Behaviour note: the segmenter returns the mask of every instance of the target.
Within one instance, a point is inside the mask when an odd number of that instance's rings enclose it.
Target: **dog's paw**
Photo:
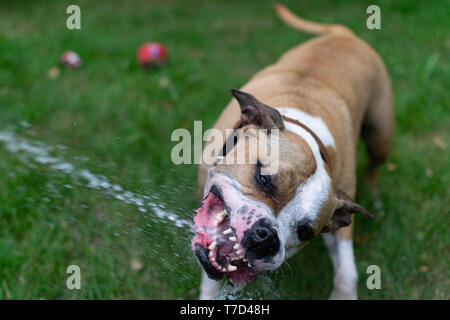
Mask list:
[[[352,291],[348,291],[338,290],[334,289],[331,294],[329,298],[329,300],[357,300],[357,294],[356,290]]]
[[[332,300],[357,300],[357,288],[358,276],[356,270],[353,268],[340,268],[336,274],[334,278],[334,287],[329,299]]]

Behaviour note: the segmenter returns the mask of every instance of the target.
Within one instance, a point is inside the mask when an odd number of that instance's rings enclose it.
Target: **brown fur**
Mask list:
[[[287,131],[280,138],[280,150],[279,157],[280,165],[283,169],[271,177],[277,187],[276,191],[273,195],[269,196],[260,190],[256,184],[255,175],[256,165],[248,165],[249,162],[255,163],[255,154],[249,152],[250,150],[249,146],[256,143],[257,137],[248,132],[252,129],[258,129],[254,126],[249,126],[242,129],[240,140],[227,156],[226,160],[220,161],[215,168],[215,173],[223,173],[236,178],[242,185],[242,193],[250,198],[263,202],[271,208],[275,215],[283,208],[285,204],[291,200],[295,193],[298,185],[307,180],[309,176],[315,172],[316,166],[312,152],[305,141],[295,134]],[[226,163],[237,157],[235,155],[240,152],[246,153],[246,164]],[[241,137],[246,137],[246,140]]]
[[[331,176],[335,187],[353,198],[356,191],[356,148],[359,135],[362,127],[362,134],[369,156],[368,174],[375,184],[378,166],[389,156],[390,144],[394,129],[394,121],[392,91],[387,71],[381,59],[374,50],[344,26],[327,26],[306,21],[291,14],[286,8],[278,6],[277,10],[281,18],[295,28],[314,33],[325,33],[324,35],[306,42],[288,51],[273,65],[267,67],[255,75],[241,90],[250,93],[263,103],[275,107],[284,107],[297,108],[316,117],[320,117],[326,124],[335,140],[336,150],[328,148],[331,165]],[[270,204],[271,208],[278,209],[291,198],[297,183],[313,172],[311,149],[294,134],[284,133],[285,138],[299,149],[292,152],[283,151],[286,155],[281,155],[283,171],[289,172],[290,179],[279,178],[293,182],[281,188],[284,195],[279,199],[271,199],[258,193],[252,184],[253,178],[247,167],[228,168],[219,166],[215,170],[233,170],[239,181],[245,185],[244,192],[250,196]],[[231,128],[240,118],[240,107],[234,98],[223,111],[214,127],[225,133],[226,128]],[[199,184],[201,191],[207,177],[207,166],[202,164],[199,173]],[[351,239],[352,226],[338,230],[339,239]]]

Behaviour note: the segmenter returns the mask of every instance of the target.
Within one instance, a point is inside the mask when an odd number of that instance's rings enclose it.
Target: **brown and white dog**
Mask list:
[[[226,275],[236,284],[244,284],[258,273],[274,270],[317,235],[322,233],[334,266],[334,288],[330,299],[357,299],[357,276],[354,258],[352,238],[352,213],[373,216],[353,200],[356,190],[356,151],[358,138],[361,132],[369,157],[367,175],[371,183],[375,185],[378,167],[388,158],[394,127],[393,97],[389,77],[383,62],[374,50],[346,27],[339,25],[325,25],[307,21],[294,15],[283,6],[276,5],[277,13],[285,22],[296,29],[322,36],[306,42],[288,51],[274,64],[257,73],[240,91],[232,90],[234,98],[224,110],[214,127],[225,134],[227,129],[233,128],[240,134],[233,136],[231,148],[216,149],[217,163],[210,165],[204,163],[200,166],[199,183],[204,199],[194,219],[197,232],[192,245],[203,270],[200,299],[207,299],[216,296],[221,288],[218,281]],[[268,130],[268,136],[274,128],[279,131],[279,152],[258,160],[241,135],[260,128]],[[247,164],[228,164],[226,160],[238,152],[243,152],[255,161]],[[261,174],[262,168],[272,161],[279,161],[277,172],[271,175]],[[249,134],[256,144],[258,136]]]

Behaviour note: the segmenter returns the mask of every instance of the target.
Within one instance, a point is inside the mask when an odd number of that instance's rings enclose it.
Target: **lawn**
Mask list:
[[[195,299],[198,295],[200,270],[190,248],[191,230],[185,225],[177,228],[172,217],[189,220],[199,203],[196,197],[196,165],[173,165],[170,156],[174,144],[170,139],[173,130],[184,127],[193,132],[194,120],[202,120],[204,128],[210,127],[230,99],[229,88],[241,86],[257,71],[276,60],[284,51],[310,38],[285,26],[275,15],[272,1],[72,1],[3,1],[0,12],[0,138],[0,159],[0,299]],[[378,51],[387,65],[395,92],[397,127],[391,158],[380,174],[380,197],[384,207],[375,208],[368,191],[360,178],[357,199],[369,209],[378,213],[378,220],[356,219],[355,252],[359,276],[359,298],[364,299],[450,299],[449,261],[450,173],[449,149],[450,133],[450,34],[448,22],[450,3],[438,0],[420,1],[393,0],[377,2],[381,8],[382,30],[368,30],[366,9],[373,1],[316,0],[312,1],[282,0],[293,11],[315,21],[346,24]],[[332,287],[332,266],[321,238],[317,239],[270,276],[256,281],[237,295],[256,298],[327,299]],[[162,41],[169,50],[169,63],[160,70],[145,72],[136,63],[135,50],[145,41]],[[78,70],[60,69],[56,77],[48,71],[57,66],[59,57],[64,50],[75,50],[81,57],[84,65]],[[75,3],[81,7],[81,30],[66,29],[66,6]],[[382,289],[368,291],[366,268],[373,264],[381,266]],[[81,268],[82,286],[81,290],[68,290],[66,269],[70,264]],[[115,187],[95,186],[84,170]],[[38,155],[73,165],[73,170],[66,170]],[[358,175],[362,177],[365,154],[360,145]],[[21,150],[14,150],[12,140],[23,143]],[[173,216],[157,218],[158,213],[172,212]]]

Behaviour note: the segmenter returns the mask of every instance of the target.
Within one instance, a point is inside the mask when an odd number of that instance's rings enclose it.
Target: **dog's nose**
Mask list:
[[[246,250],[248,258],[252,259],[259,259],[271,257],[277,253],[280,247],[280,242],[276,230],[272,226],[268,219],[261,219],[254,224],[250,229],[245,232],[242,244]]]

